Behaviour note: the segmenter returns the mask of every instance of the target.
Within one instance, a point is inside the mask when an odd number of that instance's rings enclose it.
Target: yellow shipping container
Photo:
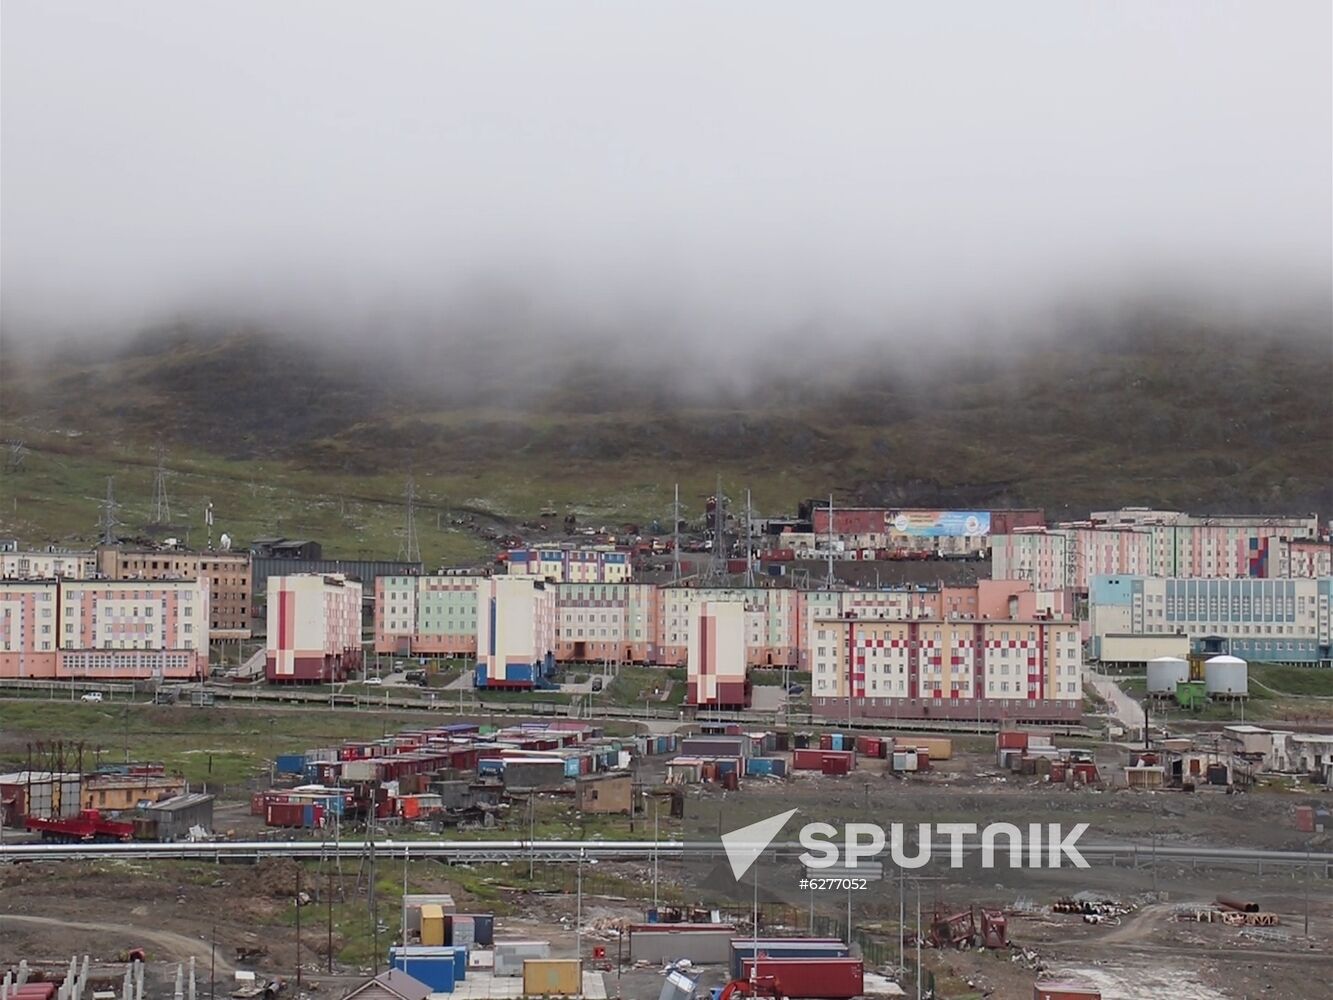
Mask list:
[[[421,945],[431,947],[443,947],[445,943],[444,915],[442,906],[437,904],[424,904],[421,908]]]
[[[952,756],[952,742],[950,738],[912,736],[900,738],[898,742],[910,746],[927,749],[930,760],[949,760]]]
[[[558,996],[580,996],[582,992],[582,962],[578,959],[526,959],[523,964],[524,995],[531,997]]]

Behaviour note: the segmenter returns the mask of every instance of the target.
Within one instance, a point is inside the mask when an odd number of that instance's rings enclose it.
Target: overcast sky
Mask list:
[[[816,328],[831,338],[892,338],[896,331],[1016,316],[1061,298],[1178,284],[1259,299],[1328,294],[1333,182],[1330,4],[1326,1],[1132,3],[593,3],[87,2],[4,0],[2,16],[2,306],[7,331],[117,330],[218,309],[262,321],[364,332],[389,327],[438,333],[460,312],[503,303],[536,332],[584,327],[644,336],[755,337]]]

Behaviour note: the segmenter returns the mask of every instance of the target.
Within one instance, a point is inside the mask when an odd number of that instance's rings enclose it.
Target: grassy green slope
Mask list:
[[[0,533],[71,544],[94,538],[98,499],[112,474],[129,530],[147,522],[156,444],[167,446],[172,505],[198,542],[205,500],[215,503],[218,527],[242,541],[267,532],[316,537],[337,554],[385,556],[398,551],[403,479],[411,468],[422,494],[421,541],[427,563],[470,561],[487,548],[474,531],[449,523],[471,513],[486,523],[531,518],[548,502],[577,510],[584,525],[665,519],[676,480],[692,515],[720,472],[730,493],[750,486],[761,512],[789,511],[798,499],[835,490],[841,499],[927,505],[1042,505],[1056,515],[1127,503],[1158,504],[1202,511],[1327,509],[1333,500],[1333,358],[1324,341],[1202,329],[1137,327],[1100,338],[1094,350],[1063,341],[1036,343],[1007,363],[992,359],[919,361],[908,378],[900,361],[872,357],[821,384],[777,375],[761,377],[762,392],[704,392],[673,402],[671,379],[640,371],[622,375],[603,366],[553,366],[538,391],[478,377],[464,389],[380,362],[252,333],[211,336],[159,334],[115,351],[36,360],[8,349],[0,372],[0,436],[27,442],[23,469],[0,476]]]

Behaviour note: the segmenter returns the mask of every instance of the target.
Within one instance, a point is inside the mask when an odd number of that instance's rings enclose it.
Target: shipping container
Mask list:
[[[276,773],[281,774],[290,774],[303,775],[306,767],[306,758],[304,754],[281,754],[276,757]]]
[[[523,991],[527,996],[555,997],[564,996],[573,997],[582,995],[582,962],[578,959],[526,959],[523,963]]]
[[[390,948],[390,968],[401,970],[438,993],[452,993],[457,980],[456,958],[452,949],[429,949],[430,954],[422,954],[420,949]]]
[[[530,940],[508,940],[495,942],[493,947],[494,957],[494,972],[496,976],[519,977],[523,975],[524,962],[531,959],[549,959],[550,942]]]
[[[1008,730],[1002,730],[997,733],[996,740],[996,750],[1007,749],[1027,750],[1029,741],[1029,735],[1026,731]]]
[[[862,960],[850,957],[838,958],[777,958],[762,956],[757,961],[747,958],[742,961],[742,978],[750,978],[752,971],[757,978],[773,977],[775,985],[783,995],[811,1000],[852,1000],[864,991],[864,966]]]
[[[836,753],[826,753],[822,755],[821,771],[824,775],[839,776],[850,774],[853,766],[853,761],[850,754]]]
[[[849,958],[849,950],[846,944],[835,938],[759,938],[757,942],[750,938],[732,938],[730,949],[730,967],[732,979],[741,977],[741,962],[754,957],[756,943],[760,958]]]
[[[441,906],[437,904],[426,904],[421,907],[421,944],[425,947],[443,947],[446,943],[446,917]]]
[[[952,758],[952,742],[951,738],[913,736],[907,741],[911,746],[928,749],[929,759],[933,761],[948,760]]]
[[[629,929],[629,944],[630,960],[646,962],[657,965],[687,957],[694,964],[721,964],[729,961],[731,940],[735,932],[734,926],[684,923],[633,925]]]

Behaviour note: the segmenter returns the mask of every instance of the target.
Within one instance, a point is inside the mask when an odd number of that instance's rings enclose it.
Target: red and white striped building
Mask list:
[[[313,683],[343,680],[363,663],[361,632],[361,584],[338,574],[300,574],[286,577],[269,577],[267,583],[267,628],[266,677],[269,682],[302,682]]]

